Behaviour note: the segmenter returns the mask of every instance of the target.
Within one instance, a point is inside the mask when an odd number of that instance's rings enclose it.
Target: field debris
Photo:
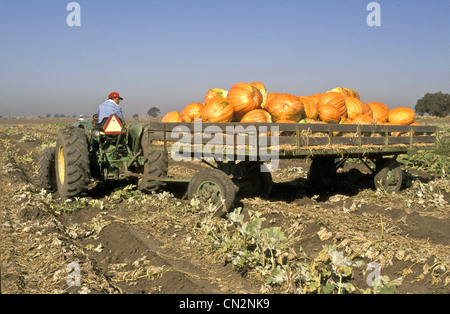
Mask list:
[[[315,191],[308,182],[309,161],[284,161],[273,175],[274,185],[272,193],[267,197],[243,198],[227,217],[215,217],[213,209],[206,209],[184,199],[186,186],[170,184],[160,193],[143,194],[130,182],[119,182],[115,185],[99,187],[93,182],[88,196],[62,202],[56,193],[48,193],[39,188],[36,179],[38,158],[45,148],[51,146],[60,125],[0,126],[0,175],[2,182],[0,201],[2,211],[1,230],[2,279],[1,292],[7,294],[48,294],[73,293],[77,294],[184,293],[431,293],[450,294],[450,178],[447,171],[449,159],[435,157],[422,160],[440,163],[441,169],[417,160],[417,156],[401,156],[406,169],[405,188],[395,194],[388,194],[370,186],[366,169],[355,164],[338,172],[339,184],[326,191]],[[205,165],[188,162],[175,164],[169,175],[190,176]],[[75,262],[81,271],[79,285],[68,285],[74,273],[67,266]]]

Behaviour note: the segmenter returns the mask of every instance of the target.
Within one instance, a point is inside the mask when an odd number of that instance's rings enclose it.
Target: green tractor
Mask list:
[[[68,199],[86,194],[92,178],[102,183],[108,180],[122,180],[131,176],[137,179],[138,189],[144,192],[151,192],[159,189],[164,183],[157,179],[167,177],[168,165],[168,155],[166,151],[149,150],[146,133],[141,123],[135,123],[131,126],[122,123],[116,115],[113,115],[99,123],[96,119],[79,121],[70,126],[59,131],[56,141],[56,146],[45,150],[39,161],[38,168],[38,177],[41,187],[50,192],[58,192],[62,199]]]

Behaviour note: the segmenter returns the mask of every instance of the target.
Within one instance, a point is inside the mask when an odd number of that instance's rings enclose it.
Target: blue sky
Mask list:
[[[370,0],[242,0],[238,1],[192,0],[137,1],[78,0],[81,10],[81,27],[69,27],[65,20],[71,12],[65,9],[70,1],[54,0],[0,0],[0,116],[44,116],[48,114],[94,114],[111,90],[119,92],[125,99],[121,103],[126,117],[136,113],[144,116],[150,107],[157,106],[163,113],[180,109],[192,102],[202,102],[207,91],[212,88],[230,89],[235,83],[259,81],[265,84],[269,92],[280,92],[298,95],[308,95],[329,90],[335,87],[349,87],[359,92],[363,101],[380,101],[391,107],[408,106],[413,108],[417,100],[429,92],[450,93],[450,0],[380,0],[381,26],[369,27],[366,22]]]

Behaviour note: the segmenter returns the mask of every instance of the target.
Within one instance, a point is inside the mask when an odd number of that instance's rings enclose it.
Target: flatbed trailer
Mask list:
[[[244,195],[258,195],[270,193],[272,182],[270,171],[276,170],[278,161],[284,159],[311,159],[311,166],[309,176],[310,183],[318,188],[329,186],[337,170],[350,158],[363,162],[370,170],[373,175],[375,187],[381,188],[390,193],[399,191],[402,183],[402,168],[396,160],[398,155],[414,153],[419,150],[434,150],[437,144],[437,127],[433,126],[363,125],[346,124],[260,123],[170,123],[152,122],[146,128],[143,140],[149,150],[161,151],[174,160],[185,161],[192,160],[201,161],[212,167],[198,172],[190,179],[152,177],[147,175],[127,172],[127,175],[165,182],[178,181],[188,182],[188,198],[196,196],[202,201],[216,204],[220,202],[228,209],[232,206],[238,191]],[[371,161],[376,167],[370,166],[367,161]]]

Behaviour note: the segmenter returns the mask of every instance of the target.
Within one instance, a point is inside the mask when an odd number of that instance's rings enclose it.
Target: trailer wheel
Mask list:
[[[245,197],[251,197],[258,196],[267,197],[270,195],[273,185],[272,176],[270,172],[262,172],[260,168],[264,165],[258,162],[249,166],[247,170],[247,175],[242,185],[239,185],[239,194]]]
[[[332,184],[333,178],[336,174],[336,166],[333,158],[321,158],[319,159],[313,159],[311,163],[309,174],[309,181],[314,188],[321,189],[325,188],[325,189],[329,188]]]
[[[195,174],[189,183],[188,188],[188,197],[190,200],[196,196],[201,202],[202,206],[214,205],[218,207],[216,212],[221,214],[229,211],[234,204],[237,192],[234,184],[227,174],[217,169],[205,169]]]
[[[55,161],[55,168],[57,187],[60,197],[63,199],[71,198],[87,192],[90,179],[90,165],[87,138],[83,129],[75,127],[69,127],[59,131],[56,142]]]
[[[270,195],[273,185],[272,176],[270,172],[262,172],[261,168],[266,166],[260,162],[249,161],[251,162],[229,163],[218,162],[218,169],[222,171],[233,178],[232,180],[235,185],[239,187],[239,191],[238,194],[243,197],[253,197],[258,196],[267,197]]]
[[[396,193],[400,191],[402,184],[403,173],[401,166],[398,161],[392,158],[387,159],[383,159],[377,162],[376,169],[376,173],[374,177],[375,188],[377,189],[379,188],[388,193]]]
[[[38,163],[38,177],[39,185],[45,190],[49,192],[54,192],[57,190],[57,186],[55,168],[55,155],[56,147],[51,147],[46,149],[45,149]]]
[[[264,172],[258,171],[250,176],[245,187],[250,189],[247,194],[243,190],[243,195],[255,196],[268,197],[272,191],[273,183],[272,176],[270,172]]]

